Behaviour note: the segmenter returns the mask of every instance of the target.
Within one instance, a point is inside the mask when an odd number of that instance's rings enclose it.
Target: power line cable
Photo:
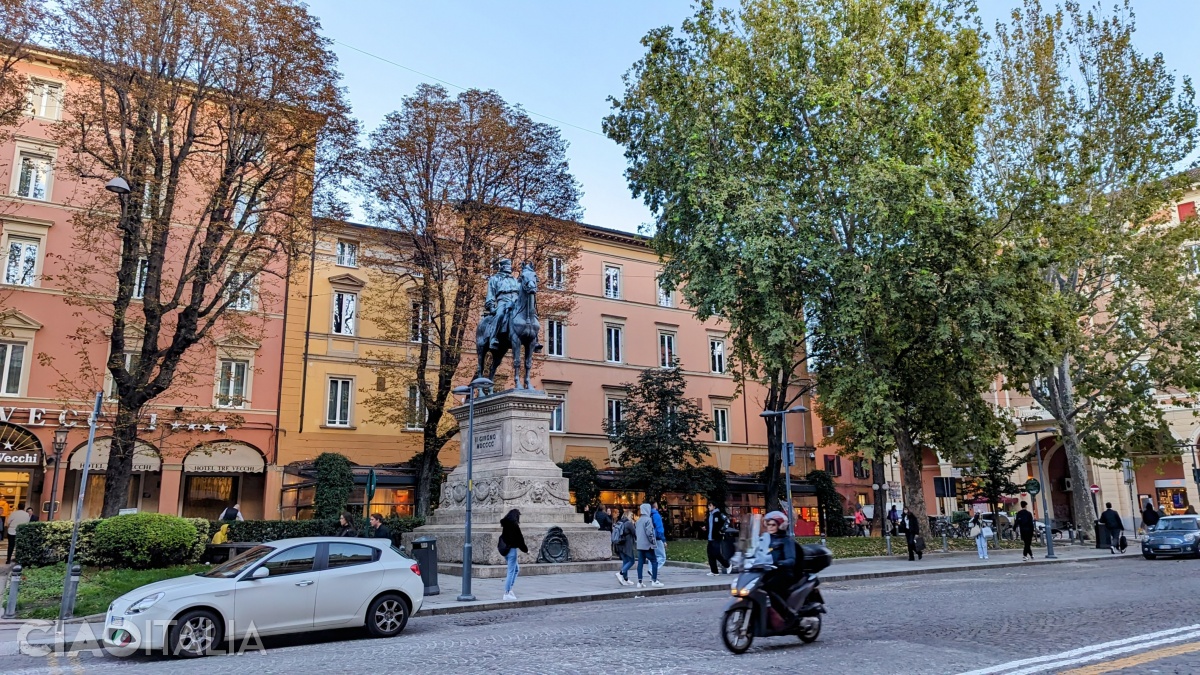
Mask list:
[[[359,48],[336,39],[332,39],[333,42],[344,47],[380,61],[446,85],[465,92],[468,88],[445,80],[412,68],[378,55]],[[574,128],[601,137],[606,137],[603,133],[530,110],[524,109],[527,113],[561,125]]]

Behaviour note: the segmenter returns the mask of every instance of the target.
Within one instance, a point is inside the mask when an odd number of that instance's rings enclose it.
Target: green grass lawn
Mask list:
[[[886,555],[886,541],[879,537],[834,537],[826,539],[826,545],[832,552],[835,559],[881,556]],[[684,562],[707,563],[707,546],[705,541],[691,540],[676,540],[667,542],[667,559]],[[948,539],[949,551],[976,551],[974,539]],[[903,537],[892,537],[893,556],[906,556],[905,541]],[[1021,543],[1017,541],[1000,540],[1001,549],[1021,548]],[[802,544],[820,544],[820,537],[800,537],[796,540]],[[941,551],[941,539],[927,542],[928,551]]]
[[[112,601],[121,595],[143,585],[166,579],[197,573],[210,569],[210,565],[198,564],[148,570],[84,569],[78,590],[74,615],[79,617],[104,613]],[[65,563],[51,566],[23,569],[18,598],[18,618],[29,619],[53,619],[57,617],[61,601],[65,570]]]

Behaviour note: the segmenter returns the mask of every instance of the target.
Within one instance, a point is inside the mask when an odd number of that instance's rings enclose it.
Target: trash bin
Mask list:
[[[441,594],[438,582],[438,557],[436,543],[436,538],[426,536],[412,540],[412,556],[417,562],[421,573],[421,577],[424,584],[424,595],[429,596]]]
[[[1096,549],[1105,549],[1110,548],[1110,535],[1107,527],[1103,526],[1098,520],[1095,524],[1096,544]]]

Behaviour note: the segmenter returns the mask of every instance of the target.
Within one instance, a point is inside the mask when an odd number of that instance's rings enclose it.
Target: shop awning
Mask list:
[[[183,471],[194,473],[262,473],[265,469],[265,462],[262,455],[255,449],[243,443],[233,442],[223,442],[203,446],[191,451],[184,460]]]
[[[132,470],[136,472],[142,471],[155,472],[161,470],[161,460],[156,450],[151,446],[139,440],[135,447]],[[91,458],[90,471],[106,471],[110,452],[111,438],[104,438],[95,440]],[[69,463],[69,468],[73,470],[83,470],[86,453],[86,444],[76,449],[72,454]]]

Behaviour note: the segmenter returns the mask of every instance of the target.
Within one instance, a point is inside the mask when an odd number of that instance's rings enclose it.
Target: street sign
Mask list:
[[[1096,494],[1100,491],[1100,487],[1096,484],[1092,484],[1089,488],[1092,494]]]
[[[373,467],[368,474],[366,488],[367,499],[368,503],[372,500],[376,491],[377,481],[376,475]]]
[[[785,442],[783,448],[784,452],[783,453],[785,465],[789,467],[795,465],[795,447],[793,442]]]
[[[1041,492],[1041,486],[1038,480],[1030,478],[1032,479],[1027,480],[1024,486],[1026,491],[1031,495],[1035,496]]]

